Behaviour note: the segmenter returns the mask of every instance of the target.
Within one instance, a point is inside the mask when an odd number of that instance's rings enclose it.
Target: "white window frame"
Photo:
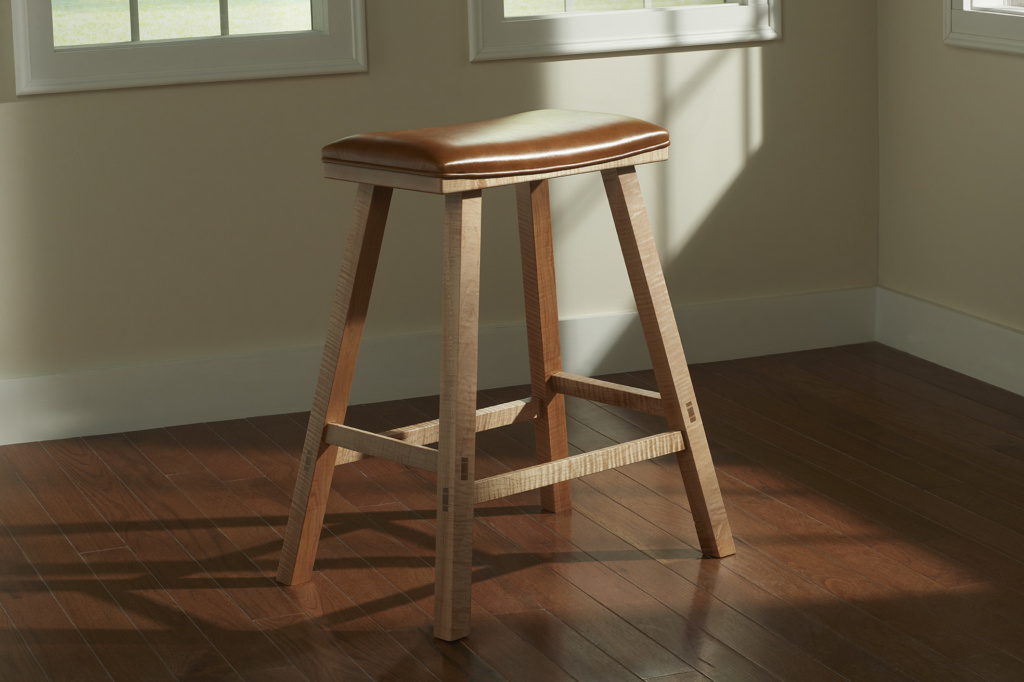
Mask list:
[[[781,38],[782,0],[742,0],[738,3],[594,12],[577,12],[504,18],[503,0],[469,0],[470,59],[474,61],[631,51],[772,40]]]
[[[171,84],[366,71],[365,17],[364,0],[312,0],[312,31],[138,42],[54,48],[51,4],[49,0],[12,0],[15,58],[16,89],[17,95]]]
[[[944,43],[957,46],[987,50],[1020,53],[1024,54],[1024,9],[1015,2],[1003,9],[971,9],[971,0],[944,0]]]

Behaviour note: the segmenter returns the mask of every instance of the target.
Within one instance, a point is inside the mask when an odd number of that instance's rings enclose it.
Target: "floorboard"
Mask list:
[[[1007,681],[1024,679],[1024,398],[873,343],[693,366],[692,376],[737,545],[735,557],[702,559],[675,457],[667,456],[572,481],[573,512],[541,514],[536,490],[477,505],[474,529],[472,635],[453,644],[432,638],[436,476],[369,457],[335,469],[313,582],[285,588],[274,581],[308,415],[299,413],[0,447],[0,680],[232,680],[249,682],[303,680],[695,682],[709,680]],[[569,397],[566,404],[571,455],[666,431],[665,419]],[[479,479],[535,463],[533,427],[526,421],[477,435],[476,473]],[[437,417],[437,395],[349,407],[346,424],[377,432]],[[481,391],[481,407],[527,397],[527,385]],[[656,390],[650,370],[601,377],[609,381]]]

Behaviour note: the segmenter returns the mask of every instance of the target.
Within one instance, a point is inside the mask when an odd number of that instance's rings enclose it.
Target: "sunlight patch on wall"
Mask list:
[[[569,60],[548,65],[542,97],[543,106],[624,114],[660,124],[669,130],[672,140],[668,162],[641,166],[638,170],[645,200],[663,263],[676,259],[720,203],[764,142],[761,47],[640,55],[592,60]],[[559,179],[551,183],[560,309],[563,316],[582,316],[635,309],[600,178],[590,174]],[[604,77],[595,80],[598,65]]]
[[[749,160],[762,147],[764,134],[762,92],[761,47],[708,54],[706,72],[683,79],[678,75],[679,67],[666,60],[664,78],[665,86],[662,115],[673,137],[672,152],[661,179],[662,202],[652,207],[652,220],[664,261],[680,255],[745,169]]]

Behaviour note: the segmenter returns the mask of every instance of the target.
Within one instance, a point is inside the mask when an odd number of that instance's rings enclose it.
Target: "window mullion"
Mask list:
[[[138,0],[129,0],[130,25],[131,42],[140,42],[140,25]]]
[[[228,0],[219,0],[220,10],[220,25],[221,35],[224,36],[230,35],[229,18]]]

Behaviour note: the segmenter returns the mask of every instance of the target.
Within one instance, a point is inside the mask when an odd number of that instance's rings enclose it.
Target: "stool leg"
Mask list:
[[[441,639],[451,641],[467,636],[470,628],[474,486],[480,251],[481,192],[477,191],[445,195],[445,227],[442,320],[441,394],[438,447],[435,606],[434,636]]]
[[[325,424],[344,421],[359,346],[392,193],[392,188],[360,185],[357,191],[355,213],[338,282],[312,408],[303,449],[277,576],[278,582],[291,585],[309,581],[311,577],[335,464],[337,448],[324,443]]]
[[[657,381],[669,427],[683,432],[686,450],[676,454],[703,553],[717,558],[735,554],[734,542],[692,385],[667,289],[634,167],[625,167],[601,171]]]
[[[516,185],[531,381],[532,399],[538,406],[538,414],[534,421],[538,462],[542,463],[568,457],[564,395],[553,392],[547,383],[551,375],[562,370],[561,360],[548,182],[544,180]],[[541,506],[545,512],[562,512],[572,509],[570,483],[566,481],[541,488]]]

